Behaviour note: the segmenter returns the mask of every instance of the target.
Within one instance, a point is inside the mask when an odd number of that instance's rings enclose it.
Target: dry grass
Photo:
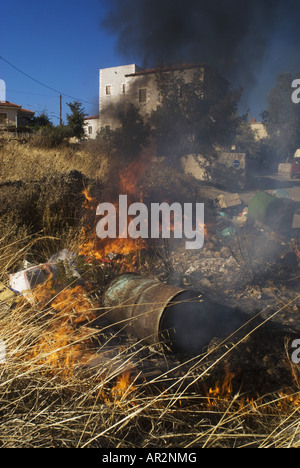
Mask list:
[[[6,351],[5,362],[0,365],[0,447],[5,448],[94,448],[202,448],[221,447],[296,448],[300,447],[299,428],[299,389],[296,377],[293,393],[267,392],[254,397],[232,386],[230,372],[220,381],[219,371],[232,349],[237,350],[252,331],[247,330],[233,343],[231,338],[199,356],[179,361],[175,361],[153,349],[131,340],[121,341],[120,333],[105,325],[95,330],[90,326],[95,314],[102,311],[91,291],[75,289],[75,284],[51,284],[37,296],[39,301],[32,304],[21,298],[11,306],[0,302],[0,339],[5,343]],[[60,233],[53,234],[53,215],[46,220],[47,234],[33,233],[28,226],[20,225],[9,212],[0,218],[0,282],[7,284],[8,273],[21,266],[25,257],[33,262],[36,256],[45,260],[59,248],[76,249],[78,232],[68,226]],[[92,152],[88,154],[69,150],[39,150],[15,143],[1,147],[1,181],[31,178],[34,173],[38,179],[54,169],[63,173],[76,168],[88,177],[101,178],[103,168]],[[145,376],[143,362],[166,362],[165,370],[152,377]],[[93,271],[94,277],[101,282],[105,274]],[[291,364],[291,375],[297,371]]]
[[[107,156],[101,149],[86,145],[77,146],[73,145],[50,149],[33,147],[30,143],[22,144],[16,141],[8,141],[4,138],[0,142],[0,155],[1,167],[0,182],[25,180],[38,180],[53,173],[59,172],[62,174],[75,170],[82,172],[86,177],[96,179],[103,179],[107,173]]]
[[[6,343],[6,362],[0,366],[0,443],[3,448],[97,447],[108,448],[181,448],[242,447],[287,448],[300,446],[299,429],[299,396],[297,390],[294,395],[267,394],[253,399],[232,390],[230,380],[217,392],[215,387],[205,393],[203,383],[208,375],[213,378],[215,369],[230,351],[230,341],[219,345],[222,351],[217,358],[210,360],[209,352],[179,363],[157,376],[146,380],[141,371],[143,359],[152,355],[154,351],[144,346],[130,343],[119,347],[114,344],[119,337],[106,328],[91,329],[89,323],[99,311],[99,307],[84,290],[78,291],[72,285],[64,288],[52,289],[46,285],[43,295],[36,295],[40,303],[31,304],[21,297],[12,309],[2,302],[0,310],[0,338]],[[15,246],[11,244],[6,247],[5,256],[7,265],[12,265],[17,260]],[[94,357],[96,352],[97,360],[93,367],[87,367],[85,362]],[[76,301],[71,305],[72,291],[76,293]],[[80,325],[83,316],[86,322]],[[30,241],[26,247],[30,251]],[[238,340],[234,346],[240,346]]]

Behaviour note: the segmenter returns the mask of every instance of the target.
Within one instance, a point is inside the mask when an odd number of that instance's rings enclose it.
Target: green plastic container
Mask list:
[[[293,218],[295,211],[295,201],[285,198],[278,198],[266,192],[260,191],[251,199],[248,205],[248,216],[261,223],[277,231],[283,232],[292,229]]]

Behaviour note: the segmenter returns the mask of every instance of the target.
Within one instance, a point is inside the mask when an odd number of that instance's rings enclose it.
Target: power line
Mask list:
[[[33,81],[48,89],[57,93],[78,101],[81,101],[93,105],[96,104],[89,101],[77,98],[74,97],[56,89],[49,86],[36,79],[24,72],[14,65],[7,61],[4,57],[0,56],[0,58],[10,66],[16,70],[20,73],[27,77]]]
[[[16,90],[8,88],[7,87],[7,91],[15,93],[31,95],[38,96],[49,97],[57,99],[57,95],[50,95],[46,94],[36,93],[25,91]]]

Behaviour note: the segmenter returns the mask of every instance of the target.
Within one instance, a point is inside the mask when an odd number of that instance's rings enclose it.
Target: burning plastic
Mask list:
[[[31,301],[31,295],[29,291],[46,282],[47,279],[56,277],[58,270],[58,262],[62,262],[67,270],[75,277],[79,277],[80,275],[74,265],[74,254],[66,249],[63,249],[52,256],[48,262],[42,264],[34,265],[9,275],[10,282],[9,284],[12,291],[18,294],[23,294]]]

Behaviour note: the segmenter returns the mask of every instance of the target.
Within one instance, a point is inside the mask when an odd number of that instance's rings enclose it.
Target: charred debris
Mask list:
[[[33,300],[35,288],[51,279],[60,289],[81,284],[95,303],[96,318],[84,325],[99,330],[100,340],[105,340],[109,334],[108,354],[117,355],[119,347],[125,344],[149,349],[143,359],[132,363],[132,368],[138,369],[146,380],[167,372],[175,379],[186,357],[193,360],[205,355],[201,362],[201,373],[222,355],[213,372],[221,375],[227,365],[234,371],[236,386],[245,384],[250,391],[260,386],[271,390],[295,384],[294,375],[290,370],[291,343],[300,333],[299,306],[299,279],[300,245],[298,241],[297,204],[281,191],[258,191],[246,206],[237,195],[222,193],[216,197],[208,197],[204,188],[198,195],[205,204],[205,245],[198,251],[187,251],[181,240],[169,238],[145,246],[136,252],[119,253],[113,249],[101,257],[93,252],[88,256],[65,248],[54,253],[46,263],[23,263],[22,267],[11,272],[8,287],[2,287],[1,298],[10,311],[21,296]],[[91,366],[101,358],[100,353]],[[197,365],[194,372],[200,372]],[[208,380],[212,373],[207,372]]]

